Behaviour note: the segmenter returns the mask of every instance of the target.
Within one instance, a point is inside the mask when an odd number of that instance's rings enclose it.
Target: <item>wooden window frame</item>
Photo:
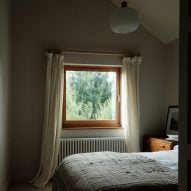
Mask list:
[[[120,110],[120,73],[121,69],[120,67],[110,66],[85,66],[79,65],[81,66],[75,65],[65,65],[64,68],[64,88],[63,107],[63,129],[107,129],[112,128],[110,129],[117,128],[121,128],[120,115],[121,115]],[[66,118],[66,71],[94,71],[111,72],[115,72],[116,74],[116,120],[75,120],[67,121]]]

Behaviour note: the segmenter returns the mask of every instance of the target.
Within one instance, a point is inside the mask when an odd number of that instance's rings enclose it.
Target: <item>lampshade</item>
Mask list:
[[[127,2],[125,1],[124,0],[121,4],[121,8],[119,8],[112,14],[110,23],[111,29],[113,32],[123,34],[132,32],[136,30],[139,26],[139,16],[138,12],[134,9],[127,6]]]

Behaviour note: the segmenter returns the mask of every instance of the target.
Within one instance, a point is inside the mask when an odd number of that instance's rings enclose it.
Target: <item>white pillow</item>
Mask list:
[[[178,150],[179,145],[175,145],[173,148],[173,150]]]

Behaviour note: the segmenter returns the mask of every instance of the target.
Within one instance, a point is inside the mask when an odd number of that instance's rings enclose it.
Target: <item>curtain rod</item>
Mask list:
[[[110,56],[121,56],[121,57],[125,56],[132,57],[137,56],[141,56],[139,55],[141,54],[132,52],[126,53],[110,52],[100,52],[82,51],[72,50],[56,49],[48,49],[48,52],[51,53],[63,54],[66,53],[81,54],[91,55],[95,55]]]

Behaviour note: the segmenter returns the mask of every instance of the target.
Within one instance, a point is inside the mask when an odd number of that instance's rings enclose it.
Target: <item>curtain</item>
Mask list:
[[[47,69],[46,84],[45,107],[44,116],[43,133],[41,151],[41,156],[39,169],[35,177],[31,182],[34,186],[38,187],[42,187],[46,185],[51,177],[52,177],[57,166],[58,158],[59,145],[59,141],[62,125],[62,110],[63,102],[64,80],[64,56],[59,54],[47,53]]]
[[[128,152],[139,152],[140,150],[140,143],[139,122],[139,70],[142,59],[141,57],[124,57],[122,62],[122,72],[121,77],[122,75],[121,90],[122,90],[121,95],[121,120],[122,126],[124,129],[125,138],[126,138]]]

